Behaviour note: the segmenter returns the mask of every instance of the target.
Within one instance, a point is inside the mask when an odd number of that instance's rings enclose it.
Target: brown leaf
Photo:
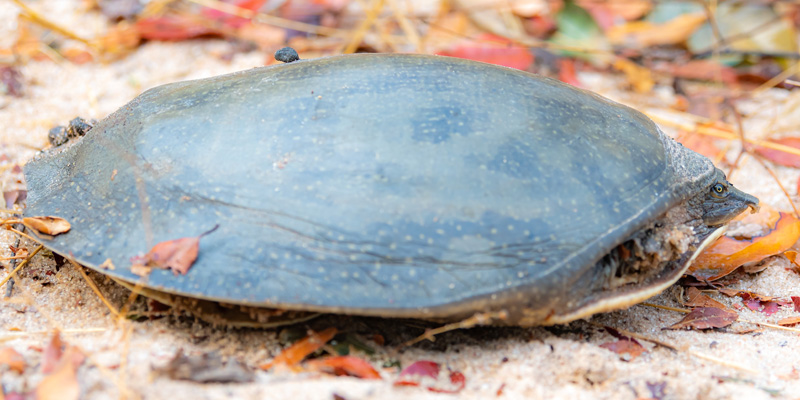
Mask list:
[[[67,232],[72,228],[69,222],[62,218],[50,216],[38,216],[36,217],[29,217],[23,218],[23,224],[27,227],[41,234],[54,236],[63,233]]]
[[[132,270],[142,267],[154,267],[172,270],[175,275],[181,274],[185,275],[189,270],[197,258],[199,250],[199,242],[202,237],[211,233],[217,229],[219,224],[210,230],[196,237],[190,237],[161,242],[155,245],[148,253],[143,256],[132,258],[133,265]]]
[[[732,68],[721,64],[712,60],[691,60],[684,62],[667,64],[658,66],[657,70],[668,74],[678,78],[703,81],[716,81],[719,79],[723,83],[733,85],[737,83],[738,79],[736,71]]]
[[[759,146],[755,148],[755,152],[765,158],[777,164],[789,167],[800,168],[800,156],[777,150]],[[800,149],[800,137],[787,137],[783,138],[770,140],[771,142],[791,147]]]
[[[357,377],[363,379],[381,379],[380,374],[366,361],[360,358],[352,356],[332,356],[319,359],[311,360],[305,364],[308,369],[318,371],[326,372],[341,376],[344,375]]]
[[[688,300],[683,306],[690,307],[711,307],[723,309],[727,308],[725,305],[715,300],[704,294],[698,289],[694,287],[690,287],[687,291],[687,296]]]
[[[332,327],[318,333],[312,332],[306,337],[298,341],[288,348],[284,350],[279,354],[270,362],[259,367],[262,369],[269,369],[277,365],[281,365],[292,366],[296,365],[308,356],[316,351],[323,346],[335,336],[337,332],[336,328]]]
[[[252,382],[254,378],[253,372],[234,359],[223,362],[221,356],[217,353],[209,353],[198,355],[186,355],[180,349],[175,356],[165,367],[157,371],[165,374],[172,379],[183,380],[205,383],[239,383]]]
[[[699,307],[694,309],[680,321],[669,327],[663,329],[674,329],[674,330],[686,328],[695,329],[706,329],[727,327],[737,320],[738,314],[731,310],[712,307]]]
[[[12,370],[18,373],[22,374],[25,369],[25,361],[21,354],[20,354],[11,347],[4,347],[0,349],[0,365],[6,365]]]
[[[627,361],[633,360],[644,352],[646,351],[643,346],[634,339],[630,338],[625,338],[612,342],[607,342],[600,345],[600,347],[605,348],[623,357]]]
[[[800,297],[795,296],[791,296],[791,299],[793,303],[795,312],[800,312]]]

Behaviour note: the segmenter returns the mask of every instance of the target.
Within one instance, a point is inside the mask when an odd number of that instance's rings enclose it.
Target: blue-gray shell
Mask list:
[[[44,241],[48,248],[96,269],[109,258],[117,268],[100,272],[123,280],[140,281],[130,270],[130,258],[147,252],[154,243],[197,235],[219,224],[219,230],[201,239],[199,257],[185,277],[155,269],[145,286],[174,294],[267,307],[402,317],[446,317],[499,308],[524,308],[531,317],[563,312],[588,296],[580,290],[596,277],[595,262],[634,231],[702,188],[714,170],[708,160],[670,141],[642,113],[559,82],[512,69],[446,57],[411,55],[348,55],[270,66],[202,80],[170,84],[151,89],[97,124],[84,139],[65,150],[42,156],[25,166],[29,191],[27,215],[53,215],[72,222],[72,231]]]

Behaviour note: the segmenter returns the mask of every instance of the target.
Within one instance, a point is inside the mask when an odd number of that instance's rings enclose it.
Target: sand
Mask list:
[[[661,330],[682,318],[680,313],[639,305],[561,326],[528,328],[478,328],[445,333],[435,340],[406,348],[399,344],[423,332],[415,322],[341,317],[320,320],[298,328],[336,326],[354,333],[378,352],[373,356],[361,355],[381,372],[383,380],[365,380],[314,373],[266,372],[255,369],[285,347],[279,339],[281,330],[229,329],[175,316],[137,322],[116,320],[75,268],[67,264],[58,270],[51,255],[38,256],[20,273],[12,297],[0,304],[0,347],[9,346],[22,354],[29,365],[22,375],[0,368],[0,380],[6,393],[31,391],[45,376],[39,372],[43,348],[57,327],[67,343],[80,347],[89,357],[77,372],[82,399],[128,398],[278,399],[365,399],[450,398],[455,395],[431,393],[421,388],[392,386],[399,370],[382,365],[395,360],[406,366],[417,360],[431,360],[464,374],[467,383],[459,398],[610,399],[661,398],[667,399],[800,398],[800,343],[797,332],[764,328],[740,322],[724,330],[706,332]],[[148,88],[167,82],[211,76],[261,65],[266,57],[261,53],[237,54],[229,63],[216,56],[232,46],[222,41],[207,40],[176,43],[148,43],[127,58],[107,64],[97,63],[74,65],[65,62],[33,61],[20,66],[26,89],[23,98],[0,97],[0,152],[9,159],[2,165],[23,164],[47,144],[47,129],[78,116],[100,119]],[[181,350],[187,354],[219,353],[226,359],[235,359],[257,372],[252,383],[206,384],[171,379],[161,369]],[[758,137],[775,132],[795,136],[798,123],[797,94],[773,89],[741,104],[747,134]],[[676,117],[665,109],[672,99],[669,88],[659,88],[656,96],[646,98],[619,91],[619,80],[596,74],[582,74],[585,86],[656,114]],[[800,275],[775,265],[757,274],[747,275],[733,287],[774,296],[800,295]],[[764,203],[787,210],[788,203],[767,173],[754,161],[746,158],[732,179],[739,188],[759,196]],[[631,331],[650,339],[670,344],[676,351],[641,340],[647,351],[632,361],[599,346],[615,340],[602,326]],[[98,27],[97,17],[70,9],[72,2],[52,1],[51,13],[76,20],[75,28],[88,34]],[[15,8],[7,3],[0,7],[0,45],[6,46],[15,33]],[[105,295],[117,306],[123,304],[129,292],[92,272]],[[739,310],[742,320],[773,322],[796,313],[786,307],[772,316],[746,309]],[[798,171],[777,167],[780,178],[794,196]],[[675,287],[649,301],[680,308]],[[0,232],[0,254],[7,255],[17,236]],[[742,300],[716,295],[716,299],[732,307],[740,307]],[[370,341],[373,334],[381,334],[388,342],[383,347]],[[22,246],[32,250],[36,244],[23,239]],[[0,279],[9,273],[9,267],[0,269]],[[10,169],[3,168],[3,179],[9,179]],[[735,158],[737,143],[728,155]],[[142,310],[144,300],[134,306]]]

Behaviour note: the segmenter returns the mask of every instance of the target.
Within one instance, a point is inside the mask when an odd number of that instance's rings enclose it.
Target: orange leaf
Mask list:
[[[132,269],[143,266],[150,267],[155,267],[165,269],[171,269],[175,275],[182,274],[186,274],[196,260],[199,250],[199,242],[202,237],[211,233],[217,229],[219,224],[210,230],[196,237],[183,238],[157,243],[146,255],[139,257],[134,257],[132,260],[133,264]]]
[[[637,93],[647,93],[651,91],[654,85],[654,80],[651,71],[647,68],[639,65],[625,58],[618,58],[613,65],[614,68],[624,73],[629,83]]]
[[[308,361],[306,365],[309,369],[322,371],[332,373],[336,375],[347,375],[357,377],[363,379],[381,379],[380,374],[365,360],[352,356],[333,356],[320,359]]]
[[[276,365],[282,364],[289,366],[293,366],[299,363],[309,355],[313,353],[322,347],[336,335],[337,329],[332,327],[318,333],[312,332],[305,338],[300,340],[280,353],[270,362],[259,367],[262,369],[269,369]]]
[[[608,39],[614,44],[620,44],[637,45],[642,48],[657,45],[668,45],[679,44],[687,40],[692,33],[707,20],[705,13],[691,13],[681,15],[663,24],[655,24],[645,21],[630,22],[624,25],[610,28],[607,33]]]
[[[29,217],[23,218],[23,224],[27,227],[39,233],[53,236],[67,232],[72,228],[69,222],[62,218],[50,216],[35,217]]]
[[[64,345],[60,338],[60,333],[56,331],[48,344],[43,351],[41,366],[41,372],[46,373],[50,373],[54,371],[59,363],[62,357]]]
[[[632,339],[620,339],[614,342],[607,342],[600,345],[600,347],[605,348],[619,355],[623,356],[627,354],[627,360],[632,360],[642,354],[645,350],[638,342]]]
[[[20,354],[12,348],[8,347],[0,348],[0,365],[7,365],[11,370],[15,371],[20,374],[24,372],[25,368],[25,363],[24,359],[21,354]]]
[[[729,326],[738,319],[738,314],[731,310],[712,307],[699,307],[694,309],[680,321],[669,327],[663,329],[672,329],[676,330],[685,328],[696,329],[720,328]]]
[[[688,274],[702,280],[716,280],[730,273],[743,264],[761,260],[766,257],[780,253],[791,247],[800,237],[800,222],[790,214],[786,213],[766,210],[767,213],[771,212],[770,223],[766,225],[767,234],[747,239],[740,239],[724,236],[703,251],[689,268]],[[745,217],[744,222],[749,218],[763,218],[765,211],[753,215]]]
[[[684,132],[678,136],[676,140],[688,148],[706,157],[715,162],[722,159],[724,155],[723,151],[714,143],[714,138],[709,136],[695,133]]]
[[[53,372],[45,377],[39,384],[35,390],[35,399],[40,400],[75,400],[79,399],[80,389],[77,379],[77,368],[83,362],[84,356],[77,347],[69,346],[66,350],[62,359]]]
[[[780,320],[777,324],[783,326],[792,326],[797,324],[800,323],[800,316],[791,316],[793,317],[788,317]]]
[[[533,55],[528,48],[519,46],[504,38],[486,33],[479,36],[475,41],[471,41],[460,44],[450,49],[438,52],[437,54],[447,56],[462,58],[494,64],[524,70],[528,69],[534,61]]]
[[[789,167],[800,168],[800,156],[777,150],[759,146],[755,148],[755,152],[765,158],[777,164]],[[787,137],[783,138],[771,140],[771,142],[775,143],[800,149],[800,137]]]

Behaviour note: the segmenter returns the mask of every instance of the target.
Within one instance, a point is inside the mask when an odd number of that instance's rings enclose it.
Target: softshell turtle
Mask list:
[[[505,324],[528,325],[563,323],[599,312],[626,307],[658,293],[679,279],[698,250],[721,233],[720,226],[749,207],[756,209],[759,200],[734,188],[710,161],[668,138],[645,115],[592,93],[522,71],[460,59],[423,55],[358,54],[299,61],[152,88],[98,123],[79,141],[40,156],[24,167],[29,191],[26,215],[60,216],[73,224],[71,232],[41,241],[55,252],[119,280],[135,284],[142,279],[130,271],[130,257],[147,252],[156,242],[197,235],[219,224],[218,231],[202,239],[198,259],[185,276],[155,269],[142,283],[152,291],[244,306],[329,313],[453,320],[485,311],[507,310]],[[116,269],[99,268],[110,260]]]

